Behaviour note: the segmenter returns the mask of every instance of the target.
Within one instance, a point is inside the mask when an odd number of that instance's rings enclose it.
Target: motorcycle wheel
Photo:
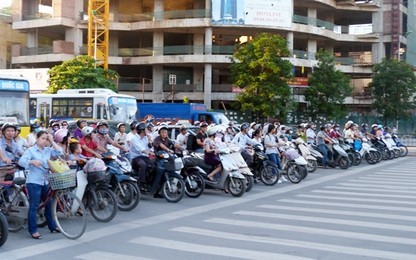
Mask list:
[[[382,151],[382,159],[385,160],[389,159],[390,157],[390,150],[388,148],[384,148]]]
[[[302,168],[298,165],[294,163],[289,163],[287,167],[287,174],[289,181],[295,184],[298,184],[302,179],[304,174]]]
[[[349,163],[348,167],[352,167],[350,166],[355,165],[355,159],[353,154],[349,153],[348,155]]]
[[[378,152],[374,151],[370,151],[366,153],[365,156],[364,156],[367,163],[373,165],[371,164],[376,164],[378,161],[378,156],[379,156]]]
[[[188,174],[188,176],[185,180],[185,193],[188,197],[192,198],[196,198],[200,196],[203,192],[205,188],[205,182],[203,178],[200,174],[196,173],[190,173],[192,174]],[[192,183],[192,188],[191,186]]]
[[[391,159],[390,160],[395,158],[395,155],[394,150],[389,150],[390,154],[389,152],[389,158],[387,159]]]
[[[349,158],[347,157],[341,157],[338,162],[339,167],[342,169],[348,169],[350,164]]]
[[[137,207],[139,203],[141,196],[141,194],[138,187],[135,183],[128,181],[123,181],[118,184],[113,183],[115,184],[111,185],[114,186],[113,191],[117,198],[118,209],[122,211],[130,211]],[[123,190],[123,193],[120,189],[120,185]],[[124,197],[123,195],[124,192]]]
[[[381,162],[383,159],[383,153],[382,152],[378,150],[377,153],[378,155],[377,162]]]
[[[316,160],[309,159],[308,161],[307,159],[307,165],[306,167],[308,172],[311,173],[315,171],[316,171],[318,164]]]
[[[97,200],[95,203],[93,198],[91,198],[90,205],[89,207],[92,215],[98,222],[108,222],[112,220],[116,215],[118,206],[117,204],[117,200],[116,196],[111,189],[106,189],[100,188],[93,191],[96,194]]]
[[[45,209],[44,207],[40,209],[38,209],[37,216],[37,227],[45,227],[47,224],[47,220],[45,214]]]
[[[302,172],[302,179],[305,179],[308,175],[308,171],[306,167],[306,166],[301,165],[303,166],[298,166],[301,168]]]
[[[244,175],[246,179],[246,190],[244,191],[248,192],[253,188],[254,184],[254,176],[252,175]]]
[[[175,177],[169,177],[169,179],[163,183],[161,190],[164,197],[168,202],[172,203],[176,203],[180,201],[183,197],[186,189],[185,188],[185,184],[183,180]]]
[[[5,244],[6,241],[8,237],[8,223],[6,218],[0,211],[0,247]]]
[[[354,160],[353,164],[354,166],[358,166],[362,161],[362,157],[360,153],[358,152],[354,152],[353,157],[354,155]]]
[[[394,150],[394,154],[395,158],[399,158],[400,156],[401,150],[395,149]]]
[[[408,153],[408,148],[405,146],[400,146],[401,151],[400,152],[400,156],[403,157],[407,155]]]
[[[247,184],[245,179],[243,180],[244,179],[233,178],[232,181],[229,178],[227,181],[226,187],[228,187],[228,190],[232,196],[236,197],[240,197],[245,193]],[[234,185],[233,183],[234,181]]]
[[[278,182],[280,173],[279,169],[276,166],[268,165],[266,167],[262,167],[260,171],[260,178],[263,183],[267,186],[272,186],[276,184]]]

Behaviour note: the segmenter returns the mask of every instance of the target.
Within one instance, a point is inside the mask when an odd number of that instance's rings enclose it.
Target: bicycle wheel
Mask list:
[[[7,188],[3,187],[0,188],[0,208],[2,212],[5,216],[7,220],[10,232],[16,232],[22,229],[25,224],[26,224],[27,220],[27,214],[29,207],[29,203],[27,198],[25,194],[16,187],[15,186],[11,186]]]
[[[71,192],[66,191],[64,192],[57,192],[52,203],[52,210],[53,218],[57,226],[61,232],[64,236],[70,239],[76,239],[82,236],[85,231],[86,227],[86,221],[85,210],[84,206],[79,198]],[[72,209],[74,204],[79,206],[75,206],[76,208]],[[82,212],[82,214],[79,213]]]
[[[115,216],[117,212],[117,207],[118,207],[116,195],[109,189],[100,188],[93,191],[95,192],[96,202],[93,195],[94,194],[90,194],[90,205],[89,207],[92,215],[97,221],[102,222],[108,222],[112,220]]]
[[[37,216],[37,227],[45,227],[47,225],[47,221],[45,213],[45,209],[44,207],[40,209],[38,209]]]
[[[115,194],[117,198],[118,202],[118,209],[122,211],[130,211],[137,207],[139,203],[141,195],[139,190],[136,184],[129,181],[123,181],[119,183],[114,185],[114,187],[115,187],[113,191]]]
[[[6,217],[0,212],[0,248],[5,243],[8,237],[8,225]]]

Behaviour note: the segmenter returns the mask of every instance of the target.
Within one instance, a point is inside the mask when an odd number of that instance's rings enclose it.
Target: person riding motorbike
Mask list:
[[[81,144],[82,151],[82,155],[86,157],[92,157],[94,156],[100,159],[102,159],[101,152],[105,152],[107,150],[103,148],[98,146],[93,140],[93,135],[95,135],[94,130],[94,128],[90,126],[86,126],[82,129],[82,133],[83,137],[79,141],[80,146]],[[95,151],[95,149],[100,149],[100,153]]]
[[[76,122],[77,127],[74,131],[73,133],[73,137],[79,140],[80,139],[84,137],[82,134],[82,130],[86,125],[87,127],[87,121],[84,119],[78,119]]]
[[[240,127],[240,131],[234,138],[231,143],[235,144],[240,147],[241,151],[240,152],[242,156],[246,162],[249,167],[252,165],[253,159],[251,155],[245,150],[247,144],[252,145],[260,144],[254,140],[249,138],[247,135],[248,132],[250,127],[248,123],[243,123]]]
[[[333,153],[328,147],[325,143],[326,140],[329,144],[332,144],[332,141],[327,134],[326,131],[329,127],[330,125],[328,124],[326,125],[321,125],[320,128],[321,131],[319,132],[318,133],[316,137],[317,145],[322,153],[324,157],[322,163],[323,168],[326,169],[327,169],[327,159],[332,160],[333,156]]]
[[[205,122],[201,122],[200,125],[200,131],[196,136],[196,140],[198,147],[199,148],[195,150],[196,152],[201,153],[203,152],[204,142],[207,137],[206,131],[207,131],[208,124]]]
[[[97,134],[93,139],[96,144],[100,147],[104,148],[107,152],[107,144],[110,144],[126,152],[130,151],[129,150],[110,138],[108,134],[108,123],[105,121],[100,121],[102,122],[98,122],[96,126]]]
[[[12,161],[16,161],[17,159],[16,155],[17,156],[22,156],[24,152],[14,140],[15,134],[16,134],[17,126],[13,124],[9,123],[5,123],[3,126],[1,131],[3,136],[0,140],[0,148],[5,158],[4,157],[5,160],[0,161],[0,166],[4,166],[11,163]],[[7,152],[6,149],[7,146],[11,147],[13,152]]]
[[[127,132],[126,134],[125,129],[125,123],[119,123],[117,126],[118,132],[115,134],[114,139],[118,144],[123,145],[126,143]]]
[[[308,129],[306,131],[306,137],[307,143],[312,144],[316,143],[315,142],[316,136],[315,130],[316,128],[316,124],[312,122],[308,124]]]
[[[155,167],[154,161],[150,160],[149,156],[155,156],[155,153],[151,151],[152,146],[147,135],[147,131],[146,124],[142,122],[136,125],[136,129],[137,133],[131,141],[131,146],[130,146],[132,161],[132,166],[134,170],[138,173],[139,179],[139,188],[149,193],[150,189],[146,182],[146,172],[148,167]]]

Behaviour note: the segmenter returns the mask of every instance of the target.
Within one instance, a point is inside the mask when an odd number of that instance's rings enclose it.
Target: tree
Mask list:
[[[397,120],[401,118],[405,119],[409,118],[409,114],[405,111],[412,109],[415,101],[414,96],[416,92],[416,77],[410,65],[405,62],[400,62],[394,59],[383,59],[381,63],[374,65],[373,70],[372,83],[369,84],[374,99],[373,104],[373,108],[379,113],[383,115],[384,123],[387,124],[387,118],[389,118]]]
[[[316,59],[318,60],[318,64],[313,69],[312,75],[308,80],[309,87],[304,90],[305,100],[309,102],[307,112],[314,122],[319,114],[326,116],[327,119],[335,119],[346,115],[347,111],[343,104],[346,97],[350,96],[353,90],[350,86],[350,77],[341,71],[336,69],[334,63],[334,57],[328,52],[321,49],[316,53]]]
[[[49,82],[47,93],[57,93],[58,90],[63,89],[73,89],[96,88],[105,88],[116,91],[115,83],[110,80],[117,77],[118,73],[110,69],[104,70],[103,68],[99,67],[94,68],[95,60],[89,56],[83,55],[79,55],[70,60],[64,62],[60,65],[53,66],[48,72],[49,76],[48,82]]]
[[[274,34],[262,33],[252,40],[252,41],[236,46],[236,50],[231,59],[232,64],[230,66],[232,84],[242,89],[242,92],[236,95],[236,101],[235,106],[242,110],[255,112],[263,116],[276,116],[280,111],[280,117],[284,117],[288,109],[290,109],[293,103],[291,96],[291,90],[287,81],[292,78],[292,64],[287,60],[282,58],[288,57],[290,53],[287,47],[286,39]]]

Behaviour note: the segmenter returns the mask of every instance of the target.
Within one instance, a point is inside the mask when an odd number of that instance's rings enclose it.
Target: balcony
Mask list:
[[[207,9],[201,9],[199,10],[177,10],[158,12],[152,12],[137,14],[121,14],[117,15],[118,19],[114,22],[129,23],[146,21],[167,20],[179,19],[202,18],[211,18],[211,10]]]

